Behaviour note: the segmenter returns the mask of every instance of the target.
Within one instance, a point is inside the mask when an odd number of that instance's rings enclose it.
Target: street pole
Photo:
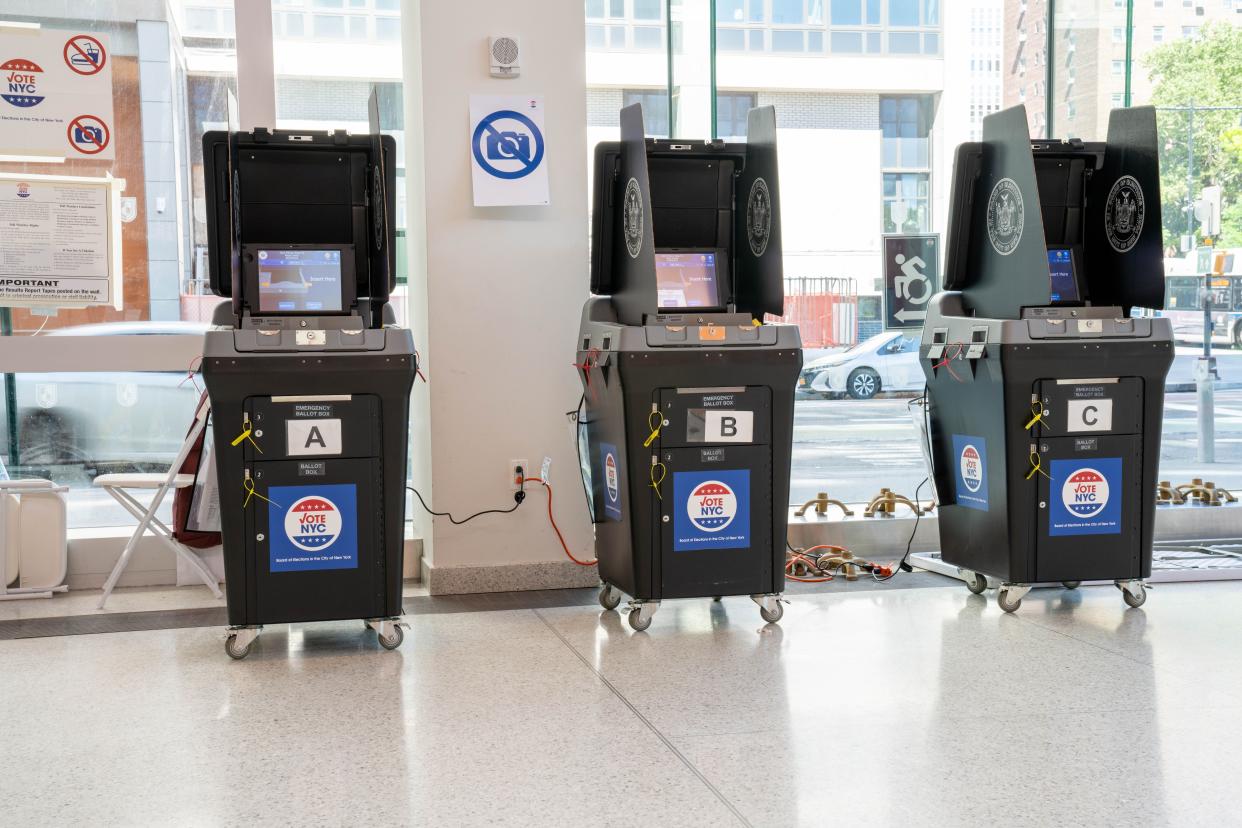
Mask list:
[[[4,378],[5,402],[9,466],[16,472],[20,464],[17,428],[18,423],[15,378],[14,373],[5,373]],[[0,308],[0,336],[12,336],[12,313],[9,307]]]
[[[1188,146],[1187,169],[1187,234],[1191,239],[1193,244],[1195,231],[1194,222],[1194,144],[1195,122],[1195,106],[1192,100],[1188,112],[1188,133],[1187,142]]]
[[[1211,354],[1212,334],[1213,330],[1211,284],[1213,267],[1205,267],[1202,305],[1204,317],[1203,326],[1203,353],[1197,362],[1195,375],[1198,404],[1198,462],[1203,463],[1215,463],[1214,428],[1214,408],[1215,360]]]

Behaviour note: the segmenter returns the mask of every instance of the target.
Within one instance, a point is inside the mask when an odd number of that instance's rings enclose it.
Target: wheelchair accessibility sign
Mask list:
[[[475,206],[547,206],[549,199],[542,97],[537,96],[470,96],[470,151],[474,202]]]

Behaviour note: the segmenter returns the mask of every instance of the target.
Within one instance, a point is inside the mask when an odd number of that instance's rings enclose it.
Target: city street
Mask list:
[[[826,490],[834,498],[855,502],[872,498],[884,485],[910,497],[926,473],[913,418],[908,409],[909,398],[868,400],[799,400],[796,405],[791,477],[791,501],[799,504]],[[1164,420],[1161,477],[1178,484],[1199,476],[1230,488],[1242,488],[1242,389],[1216,392],[1216,464],[1206,465],[1197,462],[1197,397],[1193,392],[1167,395]],[[925,488],[921,496],[926,499],[930,492]]]
[[[910,497],[926,473],[913,420],[907,406],[914,393],[901,397],[886,397],[865,401],[846,399],[800,399],[796,402],[790,501],[799,505],[824,490],[836,498],[852,502],[867,501],[885,486]],[[1216,463],[1209,466],[1197,463],[1197,395],[1192,391],[1177,391],[1166,396],[1161,477],[1178,485],[1198,476],[1233,489],[1242,489],[1242,388],[1232,387],[1242,385],[1242,351],[1218,350],[1218,370],[1225,389],[1216,392]],[[71,520],[74,527],[130,525],[133,520],[103,491],[91,487],[91,474],[81,466],[61,468],[56,481],[70,485]],[[1192,388],[1197,350],[1180,346],[1168,380],[1178,389]],[[169,516],[171,495],[161,513],[166,521]],[[926,488],[920,495],[926,500],[931,494]],[[809,362],[813,356],[809,351],[804,361]]]

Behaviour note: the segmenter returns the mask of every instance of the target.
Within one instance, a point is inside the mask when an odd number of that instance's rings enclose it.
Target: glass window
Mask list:
[[[918,26],[920,23],[919,0],[888,0],[889,6],[889,24],[893,26]]]
[[[217,9],[201,8],[187,9],[185,19],[187,32],[195,34],[204,33],[210,34],[215,32],[218,27]]]
[[[772,22],[776,24],[799,24],[804,22],[804,13],[803,0],[770,0],[772,7]]]
[[[339,15],[327,15],[315,14],[313,18],[314,32],[315,36],[321,38],[340,38],[344,36],[345,26],[344,17]]]
[[[585,0],[585,13],[587,18],[596,18],[603,17],[604,4],[604,0]]]
[[[858,53],[862,52],[862,34],[858,32],[843,32],[833,31],[830,35],[830,47],[832,52],[837,53]]]
[[[721,92],[717,94],[717,118],[716,137],[728,140],[744,140],[747,133],[747,122],[749,111],[756,106],[756,95],[752,93]]]
[[[884,173],[884,233],[918,234],[928,232],[930,228],[930,217],[929,177],[925,174],[902,174]]]
[[[634,8],[634,18],[638,20],[659,20],[663,18],[662,0],[633,0]]]
[[[889,51],[894,54],[916,54],[920,53],[920,34],[911,32],[890,32],[888,36]]]
[[[1242,108],[1236,97],[1236,83],[1221,67],[1221,55],[1237,55],[1237,27],[1222,22],[1203,25],[1152,26],[1150,39],[1137,29],[1132,39],[1133,61],[1130,65],[1131,106],[1155,105],[1159,132],[1163,236],[1166,282],[1165,308],[1159,313],[1169,319],[1180,345],[1169,376],[1191,376],[1194,354],[1202,352],[1205,338],[1210,340],[1222,384],[1242,380],[1242,363],[1229,358],[1231,344],[1242,346],[1242,304],[1224,294],[1210,333],[1203,330],[1202,283],[1195,259],[1203,231],[1193,209],[1207,185],[1222,186],[1221,232],[1216,241],[1217,249],[1232,250],[1242,246],[1242,155],[1236,151]],[[1221,411],[1221,394],[1237,393],[1218,390],[1214,421],[1216,463],[1199,463],[1199,400],[1189,385],[1170,386],[1166,398],[1160,471],[1161,479],[1187,480],[1199,476],[1231,489],[1242,487],[1242,442],[1237,442],[1236,425]],[[1109,109],[1093,105],[1090,94],[1078,96],[1074,122],[1069,121],[1069,111],[1055,108],[1051,132],[1056,135],[1074,134],[1088,141],[1106,139]],[[1099,66],[1087,56],[1070,58],[1079,65],[1077,88],[1118,90],[1117,65]],[[1094,34],[1086,21],[1066,17],[1060,31]],[[1124,105],[1124,93],[1111,92],[1113,106]],[[1168,12],[1171,23],[1194,18]],[[1221,281],[1242,285],[1242,279],[1231,275]]]
[[[286,13],[283,15],[284,21],[284,34],[290,37],[300,37],[304,36],[304,15],[297,13]]]
[[[745,0],[717,0],[716,9],[716,18],[718,23],[739,23],[745,21]]]
[[[772,33],[772,52],[799,52],[804,51],[804,46],[803,31],[798,31],[774,30]]]
[[[725,52],[739,52],[745,50],[745,31],[740,29],[735,29],[719,28],[717,31],[717,50]]]
[[[860,25],[862,21],[862,3],[858,0],[831,0],[831,21],[833,25],[845,26],[850,25]],[[877,0],[868,0],[870,8],[870,3],[878,3]]]
[[[341,21],[339,31],[334,23],[322,32],[318,21],[326,15],[314,15],[314,30],[317,37],[349,37],[349,48],[308,50],[305,43],[275,32],[273,45],[275,64],[281,69],[276,81],[277,128],[285,129],[344,130],[358,134],[370,132],[369,102],[373,88],[378,98],[381,131],[394,137],[397,144],[394,230],[396,237],[397,288],[390,304],[402,325],[406,314],[407,242],[401,30],[398,2],[397,8],[380,13],[370,10],[334,18]],[[366,60],[360,64],[357,55],[365,52]],[[378,2],[368,4],[373,9],[381,8]]]
[[[227,94],[237,92],[232,19],[222,9],[147,0],[65,4],[20,0],[4,4],[4,20],[39,25],[32,37],[60,38],[87,31],[106,39],[111,80],[112,135],[123,146],[114,160],[66,158],[63,162],[0,160],[0,173],[115,177],[126,182],[120,197],[131,201],[135,216],[121,225],[120,248],[124,305],[120,308],[57,309],[49,316],[18,308],[0,308],[0,335],[47,337],[61,350],[79,355],[83,367],[109,370],[43,373],[38,367],[0,379],[0,459],[10,476],[47,478],[68,487],[70,528],[135,525],[132,517],[91,485],[97,475],[112,472],[167,472],[189,426],[199,392],[186,378],[187,364],[168,371],[135,371],[123,365],[97,364],[101,341],[120,335],[148,335],[153,353],[168,352],[172,337],[201,336],[219,300],[208,292],[202,134],[227,124]],[[167,521],[171,497],[160,515]]]
[[[633,28],[634,40],[634,47],[637,49],[663,49],[665,45],[663,35],[663,29],[658,27],[649,27],[637,26]]]
[[[377,17],[375,19],[376,35],[377,39],[385,41],[398,41],[400,38],[400,19],[392,17]]]
[[[622,106],[628,106],[637,103],[642,105],[645,129],[649,136],[658,137],[669,137],[669,102],[667,90],[624,90],[622,97]]]
[[[927,96],[910,96],[906,97],[886,97],[880,99],[880,121],[882,140],[882,162],[885,167],[912,168],[928,167],[930,150],[931,102]]]

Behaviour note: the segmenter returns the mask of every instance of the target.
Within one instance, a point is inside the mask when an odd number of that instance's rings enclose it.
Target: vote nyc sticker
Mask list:
[[[355,484],[338,484],[317,486],[271,486],[268,491],[270,548],[269,566],[270,572],[281,572],[356,568],[358,564],[358,531]]]
[[[736,549],[750,547],[750,489],[749,470],[713,470],[702,472],[675,472],[672,503],[674,508],[673,551],[705,549]]]
[[[956,499],[957,505],[988,512],[989,506],[987,483],[986,450],[986,442],[983,438],[964,435],[952,435],[954,454],[957,458],[956,491]]]
[[[601,460],[605,485],[604,514],[606,518],[619,521],[621,517],[620,461],[617,449],[614,444],[600,443]]]
[[[1097,458],[1087,460],[1053,460],[1050,467],[1049,495],[1049,534],[1053,536],[1070,535],[1113,534],[1120,533],[1122,497],[1122,458]]]

